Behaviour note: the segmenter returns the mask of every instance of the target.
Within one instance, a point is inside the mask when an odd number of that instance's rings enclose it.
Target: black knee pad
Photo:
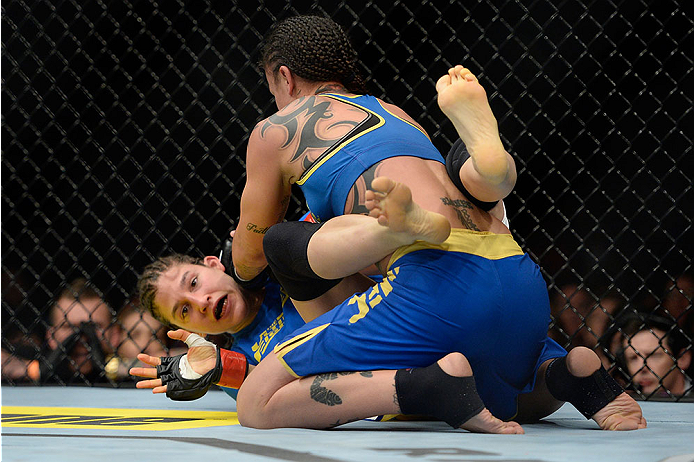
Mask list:
[[[319,277],[311,268],[308,261],[307,248],[310,240],[314,233],[321,227],[323,223],[300,222],[283,222],[270,227],[263,239],[264,252],[269,265],[275,277],[292,299],[300,301],[312,300],[323,294],[339,283],[342,279],[329,280]]]
[[[430,416],[447,423],[455,428],[459,427],[484,409],[484,405],[476,390],[474,377],[453,377],[442,370],[437,362],[425,368],[401,369],[396,372],[395,379],[396,394],[402,414],[410,414]]]
[[[488,202],[480,201],[467,191],[460,179],[459,172],[466,160],[470,158],[470,155],[460,137],[451,147],[447,155],[445,163],[447,172],[449,177],[453,183],[465,196],[470,201],[479,208],[485,211],[491,210],[499,201]]]
[[[546,370],[545,379],[548,389],[554,398],[571,403],[580,412],[588,419],[618,396],[625,390],[614,380],[602,366],[594,373],[587,377],[576,377],[569,372],[566,362],[566,356],[553,360]]]

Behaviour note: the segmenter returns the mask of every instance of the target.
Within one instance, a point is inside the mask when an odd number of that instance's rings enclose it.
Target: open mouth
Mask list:
[[[225,296],[219,300],[215,307],[214,314],[215,318],[219,321],[224,313],[225,308],[227,304],[228,296]]]

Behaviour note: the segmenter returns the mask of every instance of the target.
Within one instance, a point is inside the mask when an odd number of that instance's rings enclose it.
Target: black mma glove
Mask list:
[[[272,279],[272,275],[271,270],[267,267],[251,280],[246,280],[242,279],[237,275],[233,265],[232,256],[232,239],[228,238],[223,242],[219,255],[219,259],[225,268],[225,272],[231,276],[237,283],[241,287],[248,290],[258,290],[264,288]]]
[[[244,355],[231,351],[217,348],[213,343],[209,342],[196,334],[190,334],[185,342],[190,348],[197,347],[212,347],[216,349],[216,363],[214,368],[202,375],[193,371],[187,357],[187,353],[173,357],[161,357],[161,365],[156,367],[158,377],[167,388],[166,394],[168,398],[177,401],[188,401],[197,399],[205,395],[211,386],[215,384],[225,387],[239,388],[247,372],[247,361]]]

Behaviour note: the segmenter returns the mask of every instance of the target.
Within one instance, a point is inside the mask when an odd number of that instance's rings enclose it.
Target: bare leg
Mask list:
[[[547,388],[545,380],[545,373],[548,366],[554,359],[549,359],[542,364],[538,370],[535,387],[532,392],[520,395],[518,398],[518,411],[517,420],[520,422],[535,422],[556,412],[565,403],[554,398]]]
[[[287,372],[275,355],[271,352],[249,375],[239,391],[237,403],[238,416],[242,425],[257,428],[297,427],[302,428],[327,428],[375,415],[400,413],[395,387],[395,370],[385,371],[329,373],[296,379]],[[523,433],[522,427],[514,422],[502,422],[485,409],[460,427],[473,432],[496,433]],[[440,360],[439,365],[447,374],[472,374],[467,361],[460,353],[452,353]]]
[[[249,374],[239,391],[237,403],[238,418],[242,425],[255,428],[274,428],[287,427],[310,428],[327,428],[375,415],[388,414],[395,414],[399,412],[395,397],[394,377],[396,371],[381,371],[348,373],[328,373],[296,379],[287,372],[275,355],[271,353]]]
[[[460,174],[461,180],[468,190],[480,200],[491,201],[503,199],[513,189],[516,179],[516,172],[514,160],[505,150],[501,141],[498,129],[498,124],[489,104],[486,93],[474,74],[459,64],[438,80],[436,87],[438,94],[438,103],[441,109],[453,124],[471,156],[472,162],[466,162],[461,169]]]
[[[381,221],[362,215],[343,215],[329,220],[312,236],[308,246],[308,258],[311,268],[317,275],[326,279],[335,279],[356,273],[370,264],[378,262],[399,247],[421,240],[437,244],[443,242],[450,232],[450,225],[447,219],[441,215],[426,211],[413,202],[409,189],[403,186],[405,196],[389,200],[391,213],[398,214],[398,226],[385,227],[380,225]],[[380,184],[377,178],[373,184]]]

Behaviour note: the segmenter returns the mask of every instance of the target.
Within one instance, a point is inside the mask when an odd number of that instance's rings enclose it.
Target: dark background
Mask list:
[[[257,63],[261,38],[277,19],[297,13],[317,12],[332,17],[347,30],[360,55],[372,94],[402,107],[426,128],[436,145],[444,154],[457,135],[436,105],[434,83],[450,66],[461,62],[477,73],[489,96],[507,149],[515,155],[519,171],[518,187],[506,201],[513,234],[542,267],[551,291],[568,282],[578,282],[596,301],[608,293],[615,293],[642,312],[657,308],[668,282],[692,269],[692,176],[693,22],[679,1],[497,1],[361,2],[315,1],[311,8],[265,7],[254,1],[45,1],[2,1],[2,332],[42,333],[51,301],[70,280],[83,275],[96,285],[116,310],[132,294],[139,270],[156,256],[172,252],[211,254],[233,226],[244,181],[245,146],[253,125],[276,109]],[[296,219],[305,208],[298,195],[287,218]]]

